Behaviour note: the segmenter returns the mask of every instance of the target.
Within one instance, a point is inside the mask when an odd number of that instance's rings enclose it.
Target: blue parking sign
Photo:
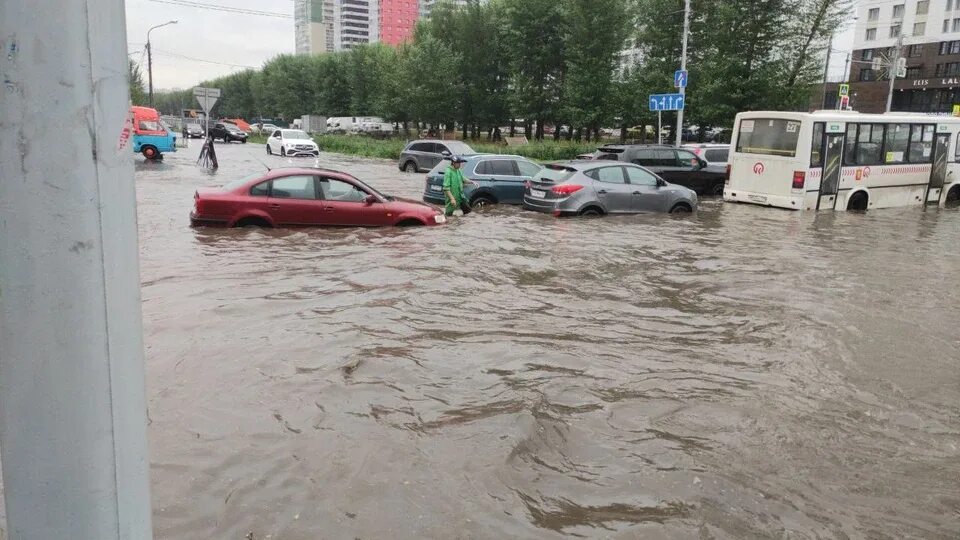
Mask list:
[[[674,84],[676,88],[686,88],[688,80],[688,71],[684,70],[677,70],[675,73]]]

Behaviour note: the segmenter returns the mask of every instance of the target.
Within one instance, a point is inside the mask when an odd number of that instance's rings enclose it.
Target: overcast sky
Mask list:
[[[190,88],[203,80],[240,71],[244,68],[227,65],[258,67],[275,55],[294,52],[293,0],[186,0],[207,4],[288,14],[290,18],[231,13],[164,3],[151,0],[126,0],[128,50],[135,62],[141,62],[145,83],[147,78],[147,62],[143,52],[147,32],[150,27],[177,19],[177,24],[153,30],[152,34],[154,89]]]
[[[257,68],[275,55],[294,52],[293,0],[173,0],[284,14],[291,18],[226,12],[166,3],[156,0],[126,0],[128,50],[135,61],[141,64],[145,82],[147,77],[147,62],[143,52],[149,27],[178,19],[178,24],[157,29],[152,33],[154,89],[190,88],[202,81],[241,70],[246,66]],[[849,30],[837,36],[834,46],[835,51],[831,64],[831,80],[838,80],[842,75],[847,51],[852,45],[853,33],[851,24]]]

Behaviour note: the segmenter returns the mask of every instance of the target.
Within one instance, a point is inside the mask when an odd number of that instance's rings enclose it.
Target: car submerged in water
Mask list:
[[[522,204],[526,182],[531,180],[543,167],[517,155],[478,154],[462,158],[466,160],[461,169],[465,179],[472,181],[475,185],[468,185],[463,193],[473,207],[481,207],[492,204]],[[424,201],[442,205],[446,203],[443,188],[444,173],[449,165],[449,158],[445,158],[428,173],[423,196]]]
[[[284,168],[253,175],[230,183],[220,188],[199,188],[194,195],[194,207],[190,216],[192,226],[208,225],[232,227],[258,226],[263,227],[338,226],[380,227],[385,226],[432,226],[446,223],[446,218],[438,208],[422,202],[384,195],[355,177],[339,171],[305,168]]]
[[[647,169],[636,165],[614,161],[577,160],[546,165],[527,185],[523,199],[524,208],[557,216],[600,216],[610,214],[632,214],[653,212],[674,213],[689,213],[697,210],[698,198],[694,191],[685,187],[669,183]]]

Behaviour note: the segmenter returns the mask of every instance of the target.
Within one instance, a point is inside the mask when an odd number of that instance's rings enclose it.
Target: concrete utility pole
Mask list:
[[[682,41],[682,47],[681,70],[686,70],[688,38],[690,27],[691,0],[685,0],[684,27]],[[682,132],[684,109],[678,110],[677,122],[676,147],[682,145]],[[684,96],[684,107],[685,105],[685,86],[679,89],[681,96]]]
[[[161,27],[178,23],[177,19],[162,24],[151,27],[147,33],[146,49],[148,62],[148,87],[149,103],[150,107],[153,107],[153,98],[154,94],[153,89],[152,64],[152,51],[150,38],[150,34],[153,30]]]
[[[152,538],[149,485],[135,197],[131,142],[126,140],[129,99],[124,0],[35,0],[0,2],[0,96],[0,273],[0,447],[9,540],[139,540]],[[49,154],[49,145],[56,145],[56,159]]]
[[[903,38],[902,31],[898,37],[893,59],[892,59],[888,68],[889,78],[889,87],[886,105],[886,112],[891,112],[892,101],[894,90],[894,86],[897,76],[898,65],[902,54]]]

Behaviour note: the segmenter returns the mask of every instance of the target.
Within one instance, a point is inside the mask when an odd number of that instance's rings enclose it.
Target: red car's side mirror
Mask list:
[[[366,205],[371,205],[380,201],[379,200],[375,195],[370,194],[364,200]]]

